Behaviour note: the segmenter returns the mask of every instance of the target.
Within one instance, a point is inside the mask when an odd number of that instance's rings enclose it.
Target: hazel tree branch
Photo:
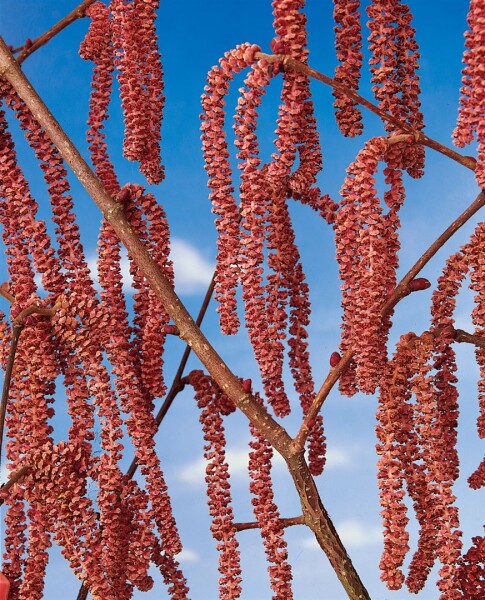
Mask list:
[[[85,16],[85,12],[88,7],[93,4],[96,0],[84,0],[83,2],[46,32],[37,38],[29,45],[17,50],[22,50],[15,60],[20,64],[34,52],[41,47],[50,41],[50,40],[76,20]]]
[[[172,382],[171,387],[166,397],[155,418],[156,423],[158,428],[160,426],[177,395],[185,386],[182,380],[183,373],[185,369],[191,350],[190,346],[187,344]],[[207,290],[196,321],[196,325],[200,327],[205,315],[213,293],[215,284],[215,274],[214,274]],[[136,472],[138,465],[135,457],[127,471],[127,476],[131,479]]]
[[[0,37],[0,74],[7,79],[25,103],[98,207],[142,272],[151,288],[180,331],[180,337],[186,341],[219,386],[281,455],[285,460],[299,495],[305,522],[313,531],[319,544],[327,556],[350,600],[366,600],[370,597],[352,563],[322,502],[314,480],[306,463],[303,452],[295,452],[291,445],[292,440],[287,432],[250,393],[245,391],[241,382],[229,369],[196,324],[164,275],[136,234],[123,212],[122,207],[109,194],[50,112],[21,70],[4,41]]]
[[[258,51],[255,55],[255,59],[263,59],[270,63],[278,63],[282,65],[285,70],[293,70],[304,74],[309,77],[317,80],[344,94],[354,102],[364,107],[384,121],[391,123],[397,129],[413,136],[416,143],[424,145],[435,150],[468,168],[474,171],[476,167],[476,160],[472,157],[462,155],[441,143],[414,129],[408,124],[403,122],[384,111],[368,100],[334,79],[320,72],[297,60],[285,55],[269,55]],[[394,141],[402,141],[406,138],[401,138],[403,139]]]
[[[461,329],[455,329],[455,341],[462,343],[469,343],[474,345],[480,348],[485,349],[485,337],[476,335],[477,334],[471,334]]]
[[[409,290],[408,285],[419,273],[430,260],[459,229],[485,205],[485,193],[483,190],[468,207],[465,211],[458,216],[449,226],[429,247],[416,262],[401,280],[393,293],[383,307],[381,313],[383,316],[389,313],[401,299],[409,294]]]
[[[450,225],[429,247],[421,256],[401,280],[388,300],[381,310],[381,316],[383,317],[389,314],[401,299],[410,294],[409,284],[440,249],[458,230],[485,205],[485,192],[482,191],[460,216],[454,220]],[[319,413],[324,402],[342,374],[351,362],[353,355],[353,350],[349,349],[342,357],[336,366],[331,369],[314,399],[312,404],[293,442],[293,447],[296,452],[303,449],[310,430],[310,424]]]
[[[280,518],[279,522],[284,528],[296,525],[300,525],[305,524],[305,518],[302,514],[302,516],[287,518]],[[236,531],[241,531],[260,528],[259,522],[240,522],[235,524]]]
[[[21,323],[12,325],[11,342],[9,356],[5,371],[1,398],[0,401],[0,466],[1,464],[1,460],[5,423],[10,387],[14,364],[20,335],[23,329],[24,325]]]
[[[21,311],[13,321],[12,327],[10,351],[8,360],[5,371],[1,398],[0,401],[0,466],[1,462],[5,421],[7,409],[9,392],[15,359],[20,335],[24,327],[24,319],[33,314],[39,314],[45,316],[52,316],[58,307],[48,308],[42,307],[32,304]],[[11,298],[14,298],[9,294],[7,295]]]
[[[5,493],[18,482],[28,473],[34,468],[30,465],[24,465],[14,472],[6,482],[0,486],[0,493]],[[0,496],[0,505],[4,504],[4,499]]]

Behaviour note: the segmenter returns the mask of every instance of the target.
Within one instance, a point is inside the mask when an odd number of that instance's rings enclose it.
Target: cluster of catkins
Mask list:
[[[202,99],[202,144],[218,238],[216,289],[221,330],[234,335],[240,326],[237,298],[240,285],[245,323],[259,368],[264,394],[254,397],[270,406],[277,418],[287,416],[291,403],[285,380],[286,359],[304,416],[316,398],[307,341],[310,318],[309,293],[291,221],[291,199],[307,205],[333,227],[343,297],[342,352],[353,356],[339,383],[342,394],[379,392],[378,422],[379,486],[385,532],[382,577],[392,590],[405,582],[413,593],[421,589],[437,558],[441,563],[439,586],[442,600],[482,597],[484,538],[478,536],[463,556],[453,485],[458,475],[456,428],[458,411],[453,343],[455,298],[465,277],[470,278],[476,304],[472,317],[478,335],[485,329],[484,266],[485,229],[479,225],[467,245],[448,262],[433,297],[431,329],[425,333],[403,335],[391,360],[386,345],[392,317],[382,310],[396,286],[399,245],[399,210],[405,199],[403,175],[422,176],[424,151],[417,141],[424,125],[419,103],[418,52],[409,7],[400,0],[371,0],[367,8],[372,89],[379,109],[390,114],[383,136],[369,139],[348,169],[338,203],[317,186],[322,157],[308,76],[287,66],[286,56],[305,65],[308,59],[305,0],[272,0],[275,37],[269,46],[278,59],[265,60],[258,45],[246,43],[228,52],[210,71]],[[96,289],[83,251],[64,165],[57,150],[8,83],[1,82],[1,100],[16,116],[40,164],[48,190],[55,233],[52,239],[18,163],[4,111],[0,115],[0,220],[9,276],[0,293],[11,302],[10,319],[21,330],[9,392],[6,453],[11,473],[30,467],[21,481],[0,495],[7,508],[3,573],[10,579],[12,600],[42,598],[49,546],[57,542],[74,572],[96,599],[126,599],[153,586],[149,565],[158,565],[172,599],[187,599],[188,589],[175,557],[182,548],[155,444],[154,399],[165,394],[162,366],[168,317],[132,259],[129,264],[135,290],[132,319],[124,298],[120,244],[109,222],[101,222],[98,264],[100,290]],[[120,185],[109,157],[104,126],[109,114],[113,77],[117,73],[125,125],[123,156],[138,163],[149,184],[161,182],[160,130],[164,100],[162,70],[154,23],[157,0],[113,0],[93,3],[86,12],[91,24],[79,51],[82,57],[94,63],[87,136],[94,170],[165,274],[173,282],[168,228],[162,207],[140,185]],[[185,379],[194,389],[205,441],[206,477],[212,534],[219,550],[220,598],[235,599],[241,595],[241,568],[225,450],[224,419],[236,409],[208,375],[196,370]],[[282,525],[271,486],[271,447],[251,425],[249,464],[255,518],[262,536],[274,600],[292,599],[290,568]],[[333,0],[337,55],[335,105],[337,124],[346,137],[363,132],[362,116],[351,94],[358,89],[363,57],[360,2]],[[477,181],[484,185],[483,0],[471,0],[459,121],[453,138],[459,146],[478,138]],[[258,137],[258,110],[273,79],[282,80],[274,151],[267,163],[261,158]],[[235,75],[247,69],[233,122],[240,186],[236,194],[226,127],[225,99]],[[309,421],[308,454],[311,473],[321,474],[326,460],[322,416]],[[408,548],[406,491],[410,497],[420,529],[418,546],[406,578],[401,570]],[[143,483],[132,480],[120,470],[125,429],[131,439]],[[66,439],[58,441],[52,425],[61,383],[70,420]],[[485,438],[485,350],[475,352],[481,369],[479,435]],[[7,366],[14,329],[2,314],[0,360]],[[468,479],[472,489],[485,485],[485,460]],[[375,180],[382,165],[387,192],[379,199]]]
[[[50,236],[19,164],[4,110],[0,116],[0,220],[6,252],[9,281],[2,286],[3,295],[10,300],[10,319],[21,329],[8,396],[6,456],[11,473],[27,465],[30,469],[19,483],[0,495],[6,507],[3,570],[10,582],[10,599],[42,598],[49,546],[58,544],[70,567],[94,598],[118,600],[131,597],[135,588],[146,592],[154,583],[147,571],[152,564],[158,565],[173,598],[186,599],[188,589],[175,557],[182,549],[154,439],[157,426],[153,412],[155,399],[165,393],[162,365],[167,314],[129,256],[134,290],[133,317],[130,321],[124,297],[120,243],[109,223],[102,221],[98,249],[99,291],[95,287],[82,246],[64,164],[59,153],[20,98],[6,82],[1,82],[1,100],[15,115],[41,167],[48,192],[56,237]],[[87,9],[92,22],[80,49],[82,57],[95,62],[90,109],[88,136],[92,161],[98,176],[169,279],[173,281],[168,226],[163,209],[141,185],[119,185],[107,152],[103,127],[106,120],[114,65],[119,69],[126,115],[125,155],[137,161],[149,181],[160,181],[159,130],[162,79],[153,27],[156,2],[114,3],[111,9],[99,2]],[[131,440],[144,484],[127,478],[120,466],[126,432]],[[62,390],[70,421],[66,439],[59,441],[53,420]],[[8,363],[11,334],[2,314],[1,360],[4,367]],[[150,130],[142,117],[152,123],[156,131]],[[42,314],[43,308],[52,308],[52,314]]]
[[[230,335],[238,330],[237,286],[241,284],[246,326],[259,365],[265,396],[277,416],[285,416],[291,408],[282,378],[285,350],[304,414],[315,397],[306,340],[310,312],[308,293],[290,219],[289,201],[293,199],[309,205],[334,227],[342,293],[343,316],[341,350],[353,357],[340,379],[341,394],[380,392],[378,419],[379,482],[384,522],[385,546],[381,564],[384,579],[391,589],[400,589],[405,579],[400,569],[409,548],[407,544],[405,490],[412,499],[420,528],[419,548],[412,561],[406,583],[413,593],[421,589],[437,557],[442,564],[439,585],[443,600],[464,596],[467,581],[475,581],[480,571],[480,538],[462,559],[458,516],[451,487],[459,471],[456,451],[457,397],[455,382],[453,311],[448,308],[459,288],[457,270],[448,266],[432,301],[432,330],[420,336],[412,334],[399,343],[394,360],[388,358],[387,341],[392,315],[383,308],[396,288],[399,248],[399,211],[405,199],[403,173],[418,179],[424,172],[424,147],[416,143],[424,124],[419,101],[418,48],[409,7],[399,0],[373,0],[367,8],[372,89],[379,109],[393,118],[385,122],[385,136],[369,139],[348,169],[338,204],[320,192],[317,183],[321,155],[307,76],[286,67],[284,60],[269,63],[254,45],[242,45],[227,53],[209,74],[202,102],[202,142],[218,236],[216,291],[222,331]],[[362,117],[353,97],[342,91],[342,86],[352,93],[358,90],[362,61],[362,40],[360,2],[333,0],[338,65],[334,77],[340,88],[334,92],[337,124],[345,136],[359,135],[363,129]],[[460,115],[454,140],[462,146],[477,135],[479,146],[476,180],[483,186],[484,101],[483,74],[483,2],[471,1]],[[271,44],[272,52],[306,63],[308,58],[303,1],[273,1],[275,37]],[[268,163],[261,159],[258,138],[258,110],[269,84],[276,77],[282,78],[281,99],[276,127],[275,150]],[[477,335],[483,335],[483,271],[484,241],[477,229],[462,254],[452,260],[465,264],[477,294],[473,317]],[[237,194],[234,188],[224,102],[234,75],[249,67],[236,108],[233,127],[240,184]],[[309,436],[309,466],[315,474],[321,472],[326,454],[320,415]],[[484,350],[475,352],[481,369],[479,435],[483,437]],[[485,460],[468,479],[474,489],[484,485]],[[388,190],[379,198],[376,181],[381,168]],[[409,292],[429,287],[429,282],[421,279],[410,282]]]

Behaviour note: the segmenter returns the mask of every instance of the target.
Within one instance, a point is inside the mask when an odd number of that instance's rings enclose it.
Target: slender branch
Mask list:
[[[485,349],[485,337],[476,335],[475,334],[471,334],[461,329],[455,329],[455,341],[462,343],[470,343],[480,348]]]
[[[88,587],[87,587],[83,584],[82,584],[77,596],[76,600],[86,600],[88,595],[89,591]]]
[[[109,194],[50,112],[21,70],[4,41],[0,37],[0,72],[10,83],[28,107],[34,116],[101,211],[144,275],[149,285],[180,331],[180,337],[186,341],[219,386],[247,417],[257,429],[285,459],[299,495],[306,524],[312,529],[318,542],[326,554],[350,600],[366,600],[370,598],[343,545],[323,504],[303,454],[294,452],[291,447],[291,438],[287,432],[251,394],[245,391],[241,382],[231,371],[198,327],[177,295],[169,282],[138,237],[123,213]]]
[[[390,312],[401,299],[409,294],[408,285],[431,259],[452,236],[473,216],[485,205],[485,193],[483,190],[459,217],[452,222],[449,226],[433,243],[422,255],[401,280],[395,290],[381,310],[381,314],[384,316],[390,313]]]
[[[26,474],[32,470],[32,465],[24,465],[12,474],[6,482],[0,486],[0,491],[2,494],[7,491],[23,478]],[[3,496],[0,500],[0,505],[4,504],[4,499]]]
[[[166,397],[155,418],[158,428],[165,417],[175,398],[179,392],[183,389],[184,385],[182,378],[191,350],[190,346],[186,345],[185,349],[176,372],[170,389]],[[214,274],[207,290],[196,321],[196,325],[200,326],[206,313],[208,307],[212,296],[215,284],[215,274]],[[137,462],[135,457],[127,471],[127,476],[130,480],[134,475],[137,469]]]
[[[20,312],[14,320],[13,323],[17,325],[22,324],[24,319],[29,316],[33,314],[39,314],[43,316],[53,316],[56,312],[58,306],[50,307],[52,308],[36,306],[37,305],[33,304],[28,306]]]
[[[85,10],[97,0],[84,0],[82,3],[52,27],[46,32],[34,40],[33,40],[32,44],[27,47],[24,46],[16,60],[20,64],[34,52],[48,42],[60,32],[76,20],[85,16]]]
[[[383,120],[392,124],[399,130],[412,135],[417,143],[424,145],[435,150],[468,168],[474,171],[476,167],[476,160],[472,157],[464,156],[452,149],[431,138],[419,131],[414,129],[408,124],[403,122],[384,111],[374,104],[365,98],[344,85],[303,63],[285,55],[270,55],[259,52],[255,54],[255,59],[264,59],[270,63],[281,63],[286,70],[295,70],[321,82],[343,93],[354,102],[363,106]]]
[[[400,282],[381,310],[381,317],[389,314],[400,300],[410,294],[408,285],[447,241],[474,215],[485,205],[485,192],[481,192],[464,212],[456,219],[450,225],[431,245],[405,275]],[[299,430],[293,441],[293,447],[295,451],[302,451],[310,430],[309,424],[314,420],[332,389],[350,363],[354,353],[350,348],[342,357],[338,364],[331,369],[305,417]]]
[[[0,401],[0,466],[1,464],[1,460],[3,441],[4,430],[8,399],[11,381],[14,363],[20,335],[24,326],[22,323],[12,325],[12,332],[9,356],[5,371],[2,394]]]
[[[280,518],[279,522],[284,528],[296,525],[300,525],[305,524],[305,519],[304,515],[296,517],[288,518]],[[260,528],[260,522],[241,522],[239,523],[235,523],[235,527],[236,531],[241,531]]]

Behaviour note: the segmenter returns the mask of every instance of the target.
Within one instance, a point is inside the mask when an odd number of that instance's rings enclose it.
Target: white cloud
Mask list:
[[[368,525],[360,521],[353,519],[348,519],[335,526],[343,544],[347,547],[365,547],[377,544],[382,540],[382,533],[380,527]],[[321,549],[315,538],[306,538],[301,544],[308,549]]]
[[[181,295],[191,295],[203,292],[207,289],[212,277],[214,269],[214,264],[205,258],[200,251],[189,243],[179,238],[174,238],[171,242],[171,252],[170,257],[173,262],[175,275],[175,287],[177,292]],[[123,247],[121,254],[121,271],[123,279],[123,289],[124,293],[133,293],[132,280],[130,273],[130,266],[126,251]],[[87,261],[93,278],[97,285],[99,286],[97,272],[97,257],[93,256]]]
[[[345,450],[337,448],[327,448],[326,458],[325,469],[344,468],[348,468],[353,466],[353,462],[349,452]]]
[[[176,556],[177,560],[181,563],[191,563],[198,562],[200,559],[199,555],[195,552],[189,549],[184,547],[180,553]]]
[[[178,293],[184,295],[196,294],[205,290],[210,282],[214,271],[214,264],[206,259],[194,246],[183,240],[176,238],[171,241],[171,258],[174,264],[175,280],[175,286]]]
[[[177,472],[176,476],[178,480],[184,483],[194,485],[198,485],[203,483],[205,475],[206,462],[203,458],[199,458],[183,467]]]
[[[380,527],[367,525],[358,520],[348,519],[337,525],[337,530],[342,540],[343,544],[347,546],[358,547],[373,545],[380,542],[382,538],[382,533]]]

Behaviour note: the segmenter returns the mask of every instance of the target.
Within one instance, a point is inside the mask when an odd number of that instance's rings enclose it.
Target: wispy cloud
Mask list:
[[[325,469],[342,468],[349,468],[353,466],[353,461],[351,455],[348,450],[340,448],[331,447],[327,449]]]
[[[200,556],[195,552],[185,547],[184,547],[180,553],[176,556],[177,560],[181,563],[192,563],[197,562],[200,560]]]
[[[194,295],[205,291],[212,277],[214,269],[214,264],[203,255],[200,251],[187,241],[177,238],[173,238],[171,244],[171,252],[170,257],[173,262],[175,275],[175,288],[180,295]],[[121,270],[123,281],[123,291],[128,294],[133,293],[132,280],[130,273],[130,265],[126,251],[122,248]],[[99,286],[97,272],[97,258],[94,256],[87,261],[93,278],[97,285]]]
[[[210,261],[197,249],[187,242],[181,239],[175,238],[171,244],[171,258],[174,264],[175,280],[175,285],[177,292],[183,295],[190,295],[199,293],[205,290],[211,280],[214,269],[214,264]]]

